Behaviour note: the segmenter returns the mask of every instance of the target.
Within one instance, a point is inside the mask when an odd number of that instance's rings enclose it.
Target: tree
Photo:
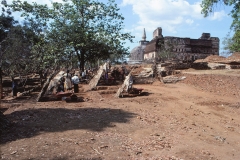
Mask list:
[[[46,6],[48,5],[40,5],[33,3],[32,5],[26,2],[17,1],[13,1],[13,5],[10,6],[16,11],[22,11],[24,12],[23,16],[27,16],[41,21],[42,24],[47,24],[48,28],[46,32],[46,38],[50,42],[56,41],[55,45],[56,44],[61,44],[61,48],[63,53],[66,57],[71,57],[70,54],[77,57],[80,64],[80,68],[84,70],[84,65],[86,61],[90,62],[101,59],[107,59],[113,54],[120,54],[120,50],[123,51],[121,54],[125,54],[129,52],[123,46],[125,40],[129,40],[132,41],[132,36],[128,33],[122,33],[123,27],[123,23],[124,17],[118,13],[119,10],[113,0],[108,0],[107,4],[94,0],[65,0],[64,3],[53,3],[52,9]]]
[[[50,46],[46,41],[44,38],[44,35],[42,31],[43,27],[35,21],[30,19],[27,21],[23,21],[21,25],[16,21],[14,19],[11,15],[10,8],[7,7],[6,1],[2,1],[2,13],[0,16],[0,75],[0,84],[1,82],[0,90],[2,94],[2,74],[3,72],[9,76],[14,77],[17,75],[21,77],[21,75],[30,73],[31,72],[35,72],[41,69],[44,63],[42,63],[43,61],[47,63],[54,58],[53,56],[49,61],[46,57],[45,53],[49,50]],[[47,44],[49,45],[41,45],[43,44]]]
[[[160,60],[164,62],[166,60],[168,60],[175,57],[175,54],[173,52],[174,45],[172,41],[171,43],[171,39],[165,38],[160,38],[158,42],[157,41],[158,54],[158,58],[160,58]]]
[[[227,36],[224,38],[223,42],[224,46],[224,50],[231,51],[229,52],[239,51],[240,45],[240,31],[236,31],[234,35],[233,36],[232,38],[228,32]]]
[[[10,29],[16,22],[12,16],[11,18],[11,12],[9,10],[5,10],[2,6],[1,11],[2,9],[2,14],[0,16],[0,100],[2,97],[2,84],[3,64],[7,63],[6,62],[5,60],[4,62],[4,58],[6,54],[6,52],[9,47],[9,46],[6,45],[6,43],[8,39],[8,33]],[[6,2],[4,1],[0,4],[4,4]]]
[[[223,4],[227,6],[233,6],[233,8],[230,13],[233,19],[233,21],[230,28],[231,29],[235,32],[234,33],[233,37],[229,37],[229,35],[224,39],[225,49],[231,50],[229,51],[234,52],[239,52],[240,50],[239,40],[240,38],[240,20],[239,22],[240,14],[240,1],[238,0],[203,0],[201,5],[202,9],[202,13],[204,16],[205,17],[209,16],[210,13],[214,12],[214,7],[218,4]]]

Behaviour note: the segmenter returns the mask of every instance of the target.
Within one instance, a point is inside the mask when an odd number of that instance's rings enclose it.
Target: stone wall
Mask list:
[[[153,32],[153,38],[146,46],[144,54],[144,60],[148,60],[157,58],[157,54],[152,54],[155,53],[160,49],[158,49],[159,43],[158,45],[160,39],[164,38],[165,49],[169,47],[173,48],[172,49],[172,53],[174,53],[176,58],[180,60],[195,61],[193,60],[199,59],[203,59],[210,55],[219,55],[219,38],[217,37],[212,37],[211,38],[210,33],[203,33],[201,37],[198,39],[184,38],[180,37],[166,36],[164,37],[160,34],[162,34],[162,29],[163,28],[159,27]]]

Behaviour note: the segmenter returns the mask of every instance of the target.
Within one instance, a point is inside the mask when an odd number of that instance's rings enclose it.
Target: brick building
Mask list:
[[[161,57],[162,52],[163,48],[167,49],[166,48],[170,49],[171,55],[176,59],[186,61],[193,61],[197,59],[203,59],[210,55],[219,55],[219,38],[217,37],[212,37],[211,38],[210,33],[202,33],[202,35],[199,39],[183,38],[179,37],[167,36],[164,37],[162,34],[162,29],[163,28],[159,27],[157,29],[153,31],[153,39],[149,42],[145,40],[144,47],[142,48],[143,56],[143,60],[146,61],[151,61],[157,58]],[[135,54],[137,54],[135,50],[133,49],[130,56],[134,57]],[[160,47],[159,43],[162,43],[164,47]],[[144,33],[145,35],[145,31],[144,29]],[[146,39],[146,34],[145,37]]]

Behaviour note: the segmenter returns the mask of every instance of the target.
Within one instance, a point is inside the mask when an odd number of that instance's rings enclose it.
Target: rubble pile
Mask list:
[[[240,69],[240,52],[235,52],[237,53],[233,53],[232,55],[227,58],[226,59],[224,62],[221,63],[224,63],[229,64],[232,69]]]
[[[136,74],[133,78],[134,80],[134,84],[152,84],[154,80],[153,73],[153,72],[152,68],[142,68],[141,72],[137,75]]]
[[[204,59],[199,59],[195,61],[196,63],[199,62],[215,62],[219,61],[226,60],[226,58],[222,56],[215,55],[211,55],[209,56]]]
[[[226,59],[231,60],[240,61],[240,52],[236,52],[234,53]]]
[[[239,52],[235,52],[237,53],[234,53],[230,56],[226,58],[226,57],[216,55],[212,55],[207,57],[204,59],[199,59],[193,62],[192,68],[199,69],[239,69],[240,67],[240,54]]]
[[[143,66],[139,65],[134,65],[136,66],[131,66],[132,69],[133,67],[132,75],[138,76],[136,75],[138,75],[144,70]]]

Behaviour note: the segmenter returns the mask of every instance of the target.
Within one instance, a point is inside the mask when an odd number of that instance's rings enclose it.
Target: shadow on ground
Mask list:
[[[154,93],[144,92],[143,92],[139,94],[128,94],[126,93],[125,95],[125,93],[119,96],[119,98],[131,98],[143,96],[148,96]]]
[[[10,114],[5,115],[7,119],[12,123],[8,130],[6,130],[2,133],[0,141],[1,144],[13,141],[24,138],[29,138],[40,134],[46,132],[61,132],[69,130],[73,130],[84,129],[95,131],[102,131],[106,128],[116,126],[112,123],[124,123],[128,122],[130,118],[134,117],[136,115],[133,113],[124,111],[120,109],[98,108],[89,108],[71,109],[59,108],[55,109],[49,108],[41,108],[37,109],[32,109],[26,110],[16,111]]]

